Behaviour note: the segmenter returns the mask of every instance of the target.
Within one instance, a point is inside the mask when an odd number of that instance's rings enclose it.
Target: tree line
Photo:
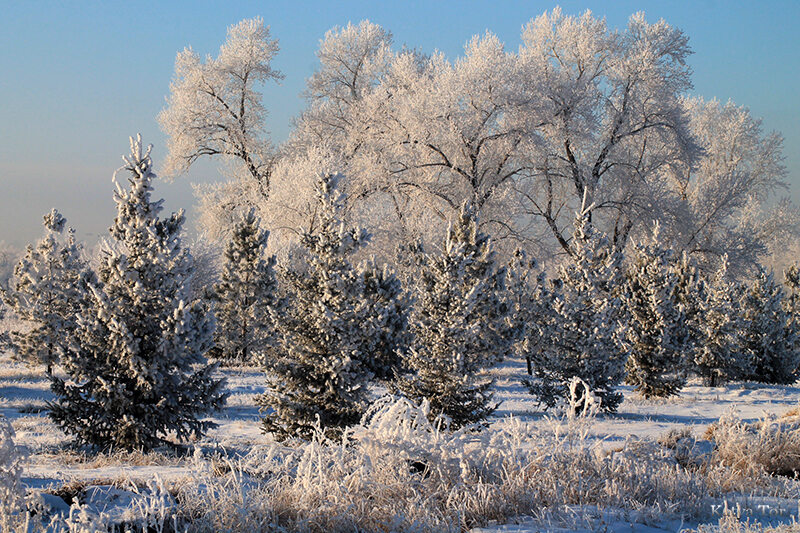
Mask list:
[[[712,387],[735,379],[786,384],[796,381],[800,364],[800,276],[796,267],[786,271],[786,290],[763,268],[752,282],[737,282],[728,275],[725,263],[712,276],[701,272],[686,253],[678,255],[661,244],[657,227],[651,240],[632,244],[627,258],[590,220],[594,206],[586,204],[576,213],[572,241],[573,257],[550,276],[520,248],[506,262],[498,257],[492,240],[480,227],[477,207],[465,202],[451,221],[442,247],[428,249],[421,241],[404,250],[409,262],[402,274],[371,259],[357,261],[357,251],[369,242],[369,233],[344,221],[346,200],[339,188],[341,174],[318,174],[315,224],[300,236],[301,251],[289,262],[279,262],[267,252],[268,232],[251,209],[235,225],[227,240],[219,281],[201,290],[193,286],[194,260],[181,240],[183,212],[160,218],[162,200],[152,201],[153,162],[137,137],[122,170],[128,173],[128,186],[116,185],[117,214],[99,264],[92,269],[62,215],[55,210],[44,217],[45,237],[27,249],[3,295],[3,302],[31,327],[11,332],[10,345],[21,358],[44,364],[56,399],[48,405],[52,419],[80,442],[98,447],[151,448],[165,443],[172,432],[180,439],[203,433],[214,425],[200,417],[225,405],[224,382],[213,376],[218,364],[258,364],[265,369],[266,392],[257,401],[263,408],[263,430],[279,439],[312,437],[321,427],[334,439],[360,420],[374,399],[374,384],[429,406],[431,417],[444,416],[452,428],[481,425],[494,410],[489,369],[509,357],[526,359],[529,375],[519,377],[546,408],[565,403],[575,377],[580,378],[604,411],[615,411],[623,397],[618,388],[624,379],[646,398],[677,395],[692,373]]]
[[[547,408],[563,405],[577,376],[607,412],[621,404],[620,383],[627,382],[647,398],[676,395],[693,374],[710,387],[734,380],[794,383],[800,362],[799,269],[788,268],[783,287],[764,264],[797,240],[800,217],[789,200],[771,204],[773,194],[786,187],[780,135],[765,134],[746,108],[690,97],[689,40],[679,29],[634,14],[623,31],[613,31],[589,12],[574,18],[556,9],[527,23],[519,51],[511,52],[491,33],[473,38],[457,60],[408,48],[395,51],[391,33],[367,21],[329,31],[319,45],[319,67],[307,82],[307,104],[286,143],[274,146],[267,133],[267,112],[258,87],[283,75],[270,66],[280,47],[259,17],[232,26],[218,56],[203,58],[189,48],[178,54],[166,107],[158,119],[168,138],[164,175],[184,174],[200,157],[220,158],[231,180],[198,189],[201,222],[213,245],[208,269],[182,242],[183,212],[161,218],[161,201],[152,201],[153,161],[139,138],[133,139],[114,197],[118,216],[92,265],[58,210],[45,215],[45,236],[26,250],[1,296],[6,308],[27,324],[4,340],[22,358],[45,365],[56,399],[49,405],[53,420],[83,443],[102,447],[153,448],[173,433],[179,438],[202,434],[212,425],[201,417],[225,404],[224,383],[215,377],[216,364],[255,364],[264,367],[263,429],[279,438],[310,438],[319,427],[336,439],[368,410],[376,385],[431,406],[431,416],[444,415],[453,428],[481,424],[494,410],[490,368],[511,356],[527,361],[526,388]]]

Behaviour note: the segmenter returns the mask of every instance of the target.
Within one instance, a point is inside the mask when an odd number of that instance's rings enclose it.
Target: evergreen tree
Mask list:
[[[657,230],[651,244],[633,244],[631,264],[627,273],[627,281],[622,301],[628,315],[624,345],[630,350],[626,366],[626,381],[635,387],[645,398],[670,396],[678,393],[685,383],[686,377],[683,371],[684,353],[692,348],[687,319],[681,301],[681,292],[678,284],[681,277],[676,270],[682,265],[673,261],[671,252],[657,245]]]
[[[307,253],[305,268],[284,271],[287,295],[285,311],[277,325],[279,329],[279,353],[269,371],[267,392],[258,399],[266,411],[262,429],[280,439],[296,436],[307,439],[312,437],[317,421],[331,438],[339,437],[343,428],[358,423],[367,405],[367,386],[371,374],[365,361],[370,355],[362,352],[365,344],[361,327],[370,306],[362,305],[364,277],[360,275],[350,262],[350,255],[367,241],[367,234],[358,228],[346,228],[340,219],[344,198],[336,189],[337,175],[322,175],[317,184],[318,217],[312,230],[303,231],[300,242]]]
[[[800,332],[800,316],[800,269],[796,264],[788,267],[784,272],[784,284],[788,292],[784,300],[784,309],[786,310],[790,324],[796,331]],[[800,344],[800,335],[797,336],[798,343]]]
[[[89,297],[80,310],[73,347],[62,360],[68,379],[51,376],[51,387],[57,398],[50,406],[52,419],[68,433],[76,436],[79,442],[103,448],[148,449],[166,442],[166,437],[173,432],[179,439],[201,434],[214,424],[197,419],[199,415],[223,405],[225,395],[220,391],[224,383],[211,378],[216,366],[206,364],[204,355],[211,346],[214,320],[199,302],[186,301],[186,291],[192,275],[192,257],[181,245],[180,234],[184,219],[182,211],[164,219],[159,218],[163,200],[151,201],[153,173],[149,147],[144,154],[139,137],[131,140],[132,155],[124,158],[130,186],[128,191],[118,184],[115,196],[117,215],[110,230],[111,240],[99,268],[97,281],[91,285]]]
[[[750,372],[745,377],[751,380],[765,383],[790,384],[796,381],[800,367],[800,353],[796,348],[798,332],[794,329],[792,321],[784,306],[784,294],[780,284],[775,281],[773,275],[761,268],[758,276],[746,291],[741,300],[743,327],[740,332],[742,354],[749,360]]]
[[[450,418],[453,428],[484,420],[496,408],[491,403],[490,380],[481,378],[480,372],[508,355],[515,340],[508,335],[510,306],[505,290],[505,270],[497,268],[488,236],[479,231],[475,211],[465,203],[458,216],[449,228],[444,250],[441,254],[427,254],[423,257],[418,289],[418,300],[411,318],[412,345],[405,355],[405,365],[409,372],[398,377],[394,385],[404,395],[416,401],[429,399],[432,417],[443,414]]]
[[[409,343],[408,320],[409,301],[398,278],[388,266],[380,267],[370,260],[359,265],[358,271],[362,293],[356,312],[357,316],[363,317],[360,328],[362,343],[359,349],[364,358],[363,363],[376,379],[387,381],[393,379],[396,373],[400,371],[402,363],[401,354],[405,352]]]
[[[688,254],[684,251],[676,261],[672,264],[671,273],[675,281],[675,298],[684,317],[684,326],[686,330],[686,343],[681,368],[687,375],[693,367],[695,354],[700,350],[703,345],[702,325],[704,321],[703,308],[703,302],[707,291],[706,286],[706,281]]]
[[[699,345],[694,349],[694,369],[703,381],[704,385],[714,387],[734,379],[739,379],[749,372],[748,363],[739,353],[737,336],[740,324],[736,307],[737,298],[735,285],[727,279],[727,261],[723,260],[722,265],[713,277],[703,284],[705,290],[700,300],[700,320],[697,324]]]
[[[507,274],[506,285],[510,301],[510,315],[508,337],[514,340],[514,353],[525,357],[528,375],[532,377],[534,361],[539,359],[544,348],[544,343],[555,316],[552,310],[552,294],[547,285],[547,281],[543,272],[535,273],[538,263],[519,248],[514,254],[506,270]]]
[[[269,233],[259,228],[259,221],[251,209],[235,226],[224,254],[224,262],[220,282],[215,286],[214,298],[218,303],[216,309],[217,324],[213,354],[227,361],[248,362],[254,355],[263,358],[265,350],[275,342],[275,332],[269,310],[277,304],[274,257],[263,258]]]
[[[18,355],[25,360],[39,362],[46,365],[48,373],[65,353],[77,326],[76,317],[80,305],[87,295],[87,285],[92,276],[82,255],[82,247],[76,242],[71,228],[64,233],[66,219],[54,209],[44,216],[45,235],[35,246],[28,246],[25,254],[16,266],[9,290],[3,292],[3,300],[18,318],[28,322],[30,329],[11,332],[11,346]]]
[[[525,380],[528,388],[545,406],[552,407],[561,399],[569,398],[569,384],[573,377],[581,378],[599,399],[603,410],[614,411],[622,400],[622,394],[615,390],[624,377],[626,355],[620,345],[620,339],[624,332],[619,294],[623,284],[622,256],[590,222],[588,209],[583,209],[576,218],[576,227],[572,242],[573,256],[571,261],[560,268],[558,276],[551,285],[553,319],[545,333],[544,348],[534,362],[534,379]]]

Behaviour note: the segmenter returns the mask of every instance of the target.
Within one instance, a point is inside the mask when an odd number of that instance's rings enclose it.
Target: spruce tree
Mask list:
[[[65,354],[77,326],[76,317],[79,307],[87,296],[87,287],[92,277],[82,253],[82,247],[75,241],[74,232],[70,227],[65,234],[66,220],[56,209],[44,216],[45,236],[34,246],[28,246],[24,255],[16,266],[9,290],[3,292],[3,300],[19,319],[27,322],[30,329],[10,332],[11,345],[17,355],[23,359],[44,364],[50,374],[53,365]]]
[[[265,258],[264,254],[269,233],[261,229],[254,213],[251,209],[235,226],[225,251],[221,279],[214,289],[214,298],[217,302],[216,311],[217,323],[213,355],[229,362],[249,362],[254,356],[264,359],[266,349],[275,344],[275,331],[269,309],[275,307],[277,301],[274,257]]]
[[[545,333],[544,347],[534,362],[534,379],[526,380],[527,387],[545,406],[550,407],[569,397],[569,384],[573,377],[581,378],[601,401],[601,409],[614,412],[622,399],[622,394],[616,390],[624,376],[626,355],[620,344],[620,339],[624,332],[619,294],[623,284],[622,254],[612,247],[605,236],[596,230],[588,218],[589,211],[584,209],[577,215],[572,243],[573,259],[560,267],[558,276],[551,285],[553,319]]]
[[[429,400],[432,417],[443,414],[450,418],[453,428],[483,421],[497,407],[491,403],[490,380],[482,377],[480,372],[509,355],[514,339],[508,335],[510,303],[505,290],[505,270],[497,268],[488,236],[478,230],[478,222],[474,209],[465,204],[449,228],[444,249],[441,254],[425,254],[422,259],[417,292],[418,300],[413,310],[410,325],[413,341],[404,359],[408,372],[398,377],[394,385],[401,393],[415,401]]]
[[[704,320],[703,309],[703,302],[707,292],[706,281],[687,252],[684,251],[672,264],[671,273],[675,281],[675,299],[680,308],[685,320],[684,325],[686,333],[686,344],[682,362],[680,366],[687,375],[693,367],[695,354],[700,350],[703,344],[702,324]]]
[[[365,345],[362,328],[368,306],[362,306],[364,279],[350,262],[351,254],[365,244],[368,237],[363,230],[346,227],[341,220],[344,198],[336,189],[337,175],[321,175],[317,185],[318,216],[311,230],[304,230],[301,235],[301,243],[307,255],[304,267],[283,270],[282,275],[286,282],[286,309],[276,324],[279,330],[279,346],[275,361],[268,369],[267,390],[258,400],[264,409],[263,430],[281,440],[294,436],[310,439],[318,422],[330,438],[340,438],[343,429],[359,422],[367,404],[367,387],[371,374],[365,361],[370,355],[362,352]]]
[[[790,317],[784,306],[784,294],[780,284],[775,281],[773,275],[761,268],[757,277],[748,288],[741,299],[742,320],[743,324],[740,334],[740,347],[743,354],[748,360],[750,372],[744,378],[759,382],[778,384],[790,384],[796,381],[800,364],[800,353],[796,350],[797,334]]]
[[[676,269],[682,265],[673,261],[671,250],[662,249],[657,243],[658,231],[651,244],[635,243],[632,248],[632,260],[627,272],[627,281],[622,301],[628,316],[624,345],[629,351],[626,367],[626,381],[646,398],[676,395],[685,383],[686,377],[682,367],[685,352],[692,348],[687,319],[681,303],[680,277]]]
[[[406,351],[410,338],[408,330],[408,315],[410,303],[400,281],[388,266],[379,267],[372,259],[359,264],[358,271],[362,292],[360,301],[357,305],[356,315],[362,317],[360,332],[362,343],[359,350],[363,357],[363,363],[376,379],[386,381],[393,379],[402,366],[401,354]]]
[[[737,290],[733,282],[727,279],[727,261],[723,260],[722,264],[714,276],[703,283],[704,293],[700,299],[700,320],[697,324],[699,345],[695,347],[693,365],[695,372],[702,378],[704,385],[714,387],[735,379],[739,379],[749,373],[749,363],[741,356],[738,345],[738,332],[740,324],[737,308]]]
[[[140,136],[131,140],[131,155],[124,158],[130,188],[126,190],[118,182],[116,194],[117,216],[110,230],[111,238],[86,303],[80,308],[73,347],[61,361],[69,379],[51,376],[51,387],[57,399],[49,405],[52,419],[81,443],[103,448],[149,449],[164,443],[172,432],[180,439],[201,434],[214,424],[199,419],[200,415],[222,406],[225,396],[221,391],[224,382],[213,379],[214,365],[207,365],[204,355],[211,346],[213,334],[213,317],[207,314],[203,305],[186,299],[187,287],[192,277],[192,256],[181,245],[180,233],[184,220],[182,211],[163,219],[159,218],[163,200],[151,201],[153,174],[149,148],[143,154]]]
[[[526,361],[528,375],[532,377],[534,361],[539,359],[547,336],[547,332],[552,325],[554,314],[552,310],[552,295],[547,285],[547,280],[544,272],[536,273],[537,263],[519,248],[514,253],[506,269],[507,274],[506,285],[510,302],[510,309],[508,338],[514,340],[514,353],[524,357]]]
[[[788,291],[788,294],[784,301],[784,305],[787,312],[790,316],[790,319],[795,322],[800,321],[800,269],[797,264],[789,266],[784,272],[784,283]]]

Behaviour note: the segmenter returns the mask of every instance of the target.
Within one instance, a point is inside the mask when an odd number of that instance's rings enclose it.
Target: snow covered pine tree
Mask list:
[[[34,246],[28,246],[25,254],[16,266],[9,290],[2,292],[3,300],[18,318],[29,323],[31,329],[11,332],[11,345],[17,355],[30,362],[39,362],[46,365],[49,373],[68,348],[68,344],[75,332],[78,309],[87,296],[87,284],[93,278],[82,255],[82,247],[76,243],[71,227],[64,236],[66,219],[55,209],[44,216],[45,236]]]
[[[601,401],[601,409],[613,412],[622,400],[622,394],[614,390],[623,379],[626,356],[619,343],[620,336],[624,334],[619,296],[623,283],[621,263],[622,255],[614,249],[603,234],[595,229],[589,219],[590,208],[582,208],[575,219],[575,232],[572,240],[573,258],[560,268],[558,277],[552,285],[554,316],[550,327],[545,330],[548,338],[543,341],[544,348],[533,363],[534,378],[524,381],[531,393],[539,398],[542,403],[549,407],[555,406],[560,399],[569,399],[569,384],[575,376],[584,381]]]
[[[192,256],[181,246],[180,233],[184,219],[182,211],[159,220],[163,200],[151,201],[153,173],[149,147],[143,154],[141,139],[131,139],[131,155],[124,158],[131,188],[125,191],[118,183],[115,195],[117,215],[110,231],[112,238],[99,269],[97,282],[90,286],[90,297],[79,313],[74,348],[61,360],[69,379],[51,376],[51,387],[57,398],[49,406],[52,419],[79,442],[100,448],[147,449],[166,443],[167,433],[174,432],[178,439],[201,434],[214,424],[197,419],[199,415],[222,406],[225,396],[221,391],[224,382],[212,379],[213,365],[207,365],[204,356],[212,343],[213,319],[199,302],[186,302],[186,290],[192,274]]]
[[[356,314],[362,319],[360,331],[362,342],[360,352],[365,357],[363,363],[376,379],[388,381],[393,379],[402,366],[402,354],[406,351],[411,338],[408,329],[408,316],[410,304],[400,281],[391,269],[386,265],[380,267],[371,259],[359,265],[357,271],[359,276],[362,293]]]
[[[318,217],[311,230],[302,230],[301,243],[307,253],[304,268],[283,271],[287,294],[286,310],[276,325],[279,329],[279,347],[276,359],[268,368],[267,391],[258,399],[265,412],[263,430],[281,440],[292,437],[312,438],[318,422],[330,438],[340,438],[343,428],[358,423],[367,405],[367,383],[372,376],[363,360],[370,355],[361,352],[364,342],[362,328],[364,317],[359,311],[363,294],[362,279],[350,261],[350,255],[367,241],[367,233],[357,228],[346,228],[340,217],[344,199],[336,188],[338,175],[323,174],[317,184]]]
[[[274,271],[275,257],[263,258],[269,233],[259,228],[259,221],[251,209],[234,227],[224,254],[224,263],[220,282],[215,286],[214,297],[217,303],[216,312],[217,324],[213,354],[224,360],[234,362],[249,362],[252,357],[263,358],[265,349],[275,341],[275,332],[269,310],[276,302],[276,280]]]
[[[741,299],[742,318],[744,325],[740,332],[742,353],[749,361],[750,372],[744,378],[759,382],[777,384],[791,384],[797,380],[800,363],[800,353],[796,350],[797,332],[784,305],[784,295],[781,285],[775,281],[773,275],[761,268],[757,277],[748,288]]]
[[[632,260],[627,272],[627,280],[622,300],[629,319],[623,343],[630,349],[626,367],[626,381],[646,398],[676,395],[686,382],[686,374],[683,367],[684,353],[691,348],[687,319],[680,301],[679,282],[681,278],[676,270],[684,263],[674,261],[671,250],[665,249],[658,245],[658,232],[657,227],[650,244],[634,243],[632,250]]]
[[[740,379],[749,374],[749,361],[739,353],[738,331],[742,327],[741,320],[735,308],[737,298],[735,285],[727,279],[727,258],[723,258],[721,265],[715,275],[703,284],[705,291],[700,300],[700,319],[697,323],[699,342],[694,351],[693,369],[702,379],[705,386],[716,387],[729,380]]]
[[[410,372],[398,377],[394,385],[402,394],[417,402],[427,399],[430,403],[432,417],[443,414],[450,418],[454,428],[484,420],[496,408],[491,403],[490,380],[481,378],[479,373],[508,355],[515,339],[508,335],[510,304],[505,288],[505,269],[497,269],[489,237],[478,230],[477,215],[471,206],[464,204],[448,230],[445,248],[441,254],[424,254],[419,281],[418,300],[411,317],[412,344],[405,356],[405,365]]]

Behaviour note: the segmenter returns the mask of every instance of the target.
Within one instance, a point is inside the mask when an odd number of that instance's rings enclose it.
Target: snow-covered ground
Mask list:
[[[2,356],[0,360],[0,413],[10,420],[16,432],[17,444],[24,446],[30,454],[23,481],[28,487],[53,491],[70,484],[93,485],[108,485],[120,480],[130,480],[144,485],[158,476],[162,481],[178,480],[189,475],[193,467],[193,456],[173,457],[158,453],[146,454],[85,455],[64,446],[70,441],[47,417],[46,402],[52,399],[48,382],[42,371]],[[692,381],[678,397],[663,401],[645,401],[625,387],[625,399],[616,414],[599,416],[590,429],[590,436],[611,450],[632,436],[656,438],[669,430],[690,427],[695,435],[702,436],[706,428],[729,410],[735,410],[743,421],[756,421],[766,414],[781,414],[798,405],[800,388],[791,386],[769,386],[736,383],[722,387],[708,388]],[[197,442],[187,444],[207,454],[217,452],[230,456],[244,456],[255,446],[270,443],[270,438],[261,433],[256,397],[263,392],[265,383],[262,371],[256,367],[224,369],[219,372],[226,377],[230,395],[226,407],[212,418],[219,426]],[[495,369],[495,399],[500,402],[495,418],[515,417],[525,422],[544,424],[546,415],[520,383],[526,369],[521,361],[509,361]],[[629,514],[621,515],[589,508],[576,508],[572,517],[576,528],[583,522],[590,529],[604,525],[607,530],[637,532],[671,531],[695,525],[672,521],[658,524],[632,522]],[[521,524],[500,525],[481,528],[475,531],[516,532],[560,530],[552,519],[521,519]],[[785,519],[798,515],[797,502],[781,500],[771,507],[782,507]]]

